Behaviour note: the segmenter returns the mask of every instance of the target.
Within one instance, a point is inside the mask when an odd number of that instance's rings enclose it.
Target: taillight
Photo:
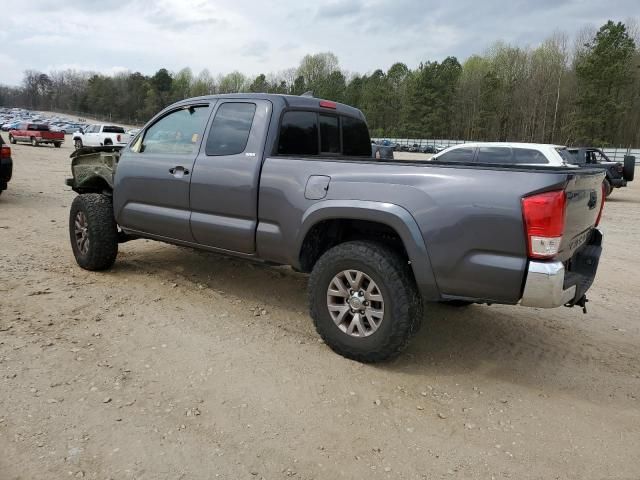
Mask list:
[[[121,136],[119,133],[117,136],[117,141],[120,142],[121,140]]]
[[[602,198],[600,207],[598,215],[596,221],[595,225],[596,227],[599,225],[602,215],[606,197],[606,191],[605,187],[604,182],[603,182],[601,190],[602,192]]]
[[[11,150],[9,146],[3,145],[2,145],[0,154],[0,158],[10,158],[11,156]]]
[[[522,207],[527,239],[529,258],[553,258],[559,251],[565,224],[566,196],[565,191],[553,191],[530,196],[522,199]]]
[[[336,102],[323,100],[319,102],[319,106],[325,108],[335,109],[337,108],[337,104],[335,103]]]

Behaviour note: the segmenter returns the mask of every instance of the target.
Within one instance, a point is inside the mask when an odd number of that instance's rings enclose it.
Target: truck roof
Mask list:
[[[283,108],[301,108],[318,109],[321,107],[320,103],[325,101],[329,105],[333,105],[336,107],[323,107],[329,111],[334,110],[338,113],[344,114],[364,119],[363,113],[358,109],[345,104],[319,98],[308,96],[302,96],[279,94],[257,93],[233,93],[229,94],[219,94],[188,98],[177,102],[167,107],[167,109],[187,103],[192,103],[200,101],[211,101],[221,99],[245,99],[267,100]]]

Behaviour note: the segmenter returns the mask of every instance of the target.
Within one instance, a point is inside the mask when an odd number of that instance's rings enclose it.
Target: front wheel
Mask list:
[[[34,148],[35,147],[39,146],[39,144],[36,138],[35,137],[31,137],[31,144]]]
[[[613,188],[609,180],[604,178],[603,185],[605,196],[605,197],[609,197],[613,190]]]
[[[13,136],[11,135],[9,135],[9,140],[11,144],[16,144],[17,142]]]
[[[330,348],[342,356],[362,362],[379,362],[395,357],[406,347],[410,339],[417,332],[422,316],[422,302],[408,263],[396,250],[379,243],[367,241],[354,241],[341,244],[330,249],[318,260],[310,276],[309,287],[310,313],[317,331]]]
[[[94,271],[109,269],[115,261],[118,250],[118,244],[117,225],[114,217],[111,197],[101,194],[81,194],[76,197],[72,203],[69,220],[69,230],[72,249],[78,265],[84,269]]]
[[[81,149],[83,146],[83,144],[81,140],[80,139],[76,139],[74,142],[74,146],[76,150]]]

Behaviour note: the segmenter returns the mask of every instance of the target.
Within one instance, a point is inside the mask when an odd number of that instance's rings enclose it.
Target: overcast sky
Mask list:
[[[623,21],[640,14],[640,0],[509,0],[356,0],[307,2],[299,0],[173,0],[106,0],[72,1],[22,0],[3,10],[0,32],[0,84],[19,84],[25,69],[37,69],[45,72],[70,68],[108,73],[129,70],[150,74],[163,67],[173,72],[188,66],[196,73],[207,67],[213,75],[237,70],[250,75],[273,72],[296,66],[304,54],[331,51],[337,55],[344,70],[363,73],[401,61],[413,69],[421,60],[440,60],[452,54],[463,60],[471,54],[481,53],[497,39],[522,46],[534,46],[558,29],[572,35],[587,25],[599,26],[610,19]]]

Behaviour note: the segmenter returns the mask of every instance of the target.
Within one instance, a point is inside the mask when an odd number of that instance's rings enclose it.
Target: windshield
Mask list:
[[[123,127],[113,126],[104,126],[103,129],[103,133],[125,133],[125,131]]]

